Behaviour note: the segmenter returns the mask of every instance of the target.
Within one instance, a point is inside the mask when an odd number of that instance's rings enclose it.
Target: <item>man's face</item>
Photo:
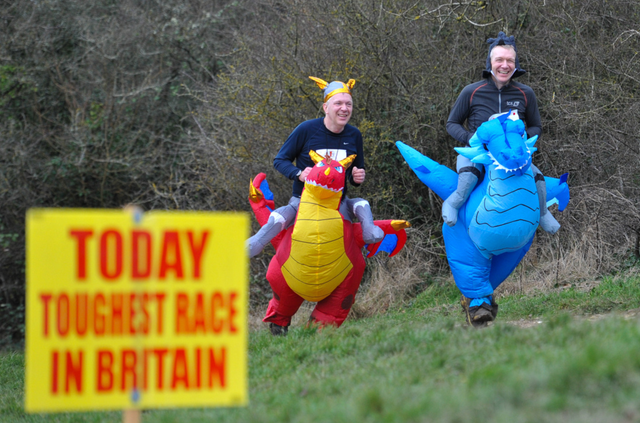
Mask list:
[[[516,54],[513,49],[500,46],[495,46],[491,52],[491,68],[494,77],[498,85],[501,87],[508,83],[515,69],[515,64]]]
[[[349,122],[352,112],[353,105],[351,95],[346,93],[338,93],[331,97],[327,102],[322,105],[328,122],[335,128],[328,128],[331,130],[338,128],[342,129]]]

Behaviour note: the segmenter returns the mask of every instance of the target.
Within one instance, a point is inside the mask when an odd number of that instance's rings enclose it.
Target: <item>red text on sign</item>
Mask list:
[[[179,280],[189,277],[197,280],[202,277],[203,254],[210,234],[207,229],[198,234],[191,230],[168,230],[161,232],[159,244],[154,241],[152,232],[142,229],[126,231],[113,228],[97,233],[90,229],[70,229],[69,236],[75,241],[76,277],[80,282],[88,279],[88,269],[95,266],[99,271],[100,276],[108,281],[114,282],[125,276],[138,280],[144,280],[152,278],[162,280],[172,277]],[[98,251],[97,257],[92,257],[87,251]],[[190,269],[190,274],[185,273]]]

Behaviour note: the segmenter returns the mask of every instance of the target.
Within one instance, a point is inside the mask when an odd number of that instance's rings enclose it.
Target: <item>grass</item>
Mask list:
[[[640,319],[627,312],[640,306],[640,278],[626,278],[608,278],[588,292],[572,289],[529,296],[505,296],[499,299],[500,311],[497,323],[479,331],[465,326],[457,302],[459,295],[455,287],[445,284],[432,284],[407,307],[374,317],[348,321],[339,329],[328,328],[320,332],[295,326],[285,338],[272,338],[265,329],[250,333],[250,405],[245,408],[148,410],[143,413],[143,422],[431,422],[462,422],[482,420],[497,422],[640,422]],[[0,355],[0,420],[12,422],[121,422],[121,413],[79,413],[28,415],[22,409],[24,359],[22,352],[10,351]],[[528,327],[518,324],[522,319],[541,323]],[[603,313],[608,315],[599,319],[584,318]]]

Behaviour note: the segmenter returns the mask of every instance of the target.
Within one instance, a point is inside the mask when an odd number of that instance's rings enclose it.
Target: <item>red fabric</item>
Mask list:
[[[364,273],[365,263],[362,252],[364,244],[360,222],[353,224],[344,220],[344,247],[353,267],[343,282],[330,294],[316,304],[311,316],[320,326],[331,325],[340,326],[348,315],[353,304]],[[290,256],[291,244],[291,237],[294,225],[280,233],[271,241],[277,251],[270,263],[266,276],[271,286],[274,296],[270,301],[266,314],[263,321],[274,323],[281,326],[290,326],[292,316],[296,313],[304,300],[289,287],[281,271],[282,266]],[[258,202],[250,201],[251,206],[261,227],[267,222],[270,213],[267,207],[274,209],[273,202],[269,202],[262,197]],[[398,242],[390,256],[394,255],[401,250],[406,241],[406,234],[404,230],[396,231],[391,227],[391,220],[374,221],[386,234],[394,234],[398,236]],[[266,175],[262,172],[253,180],[253,186],[258,190]],[[377,252],[382,242],[366,246],[370,257]]]
[[[328,296],[317,304],[310,316],[322,326],[329,324],[339,327],[347,317],[353,304],[362,279],[365,267],[365,262],[360,249],[355,240],[353,232],[353,225],[346,221],[344,223],[345,233],[345,250],[352,263],[353,267],[343,282]],[[281,326],[286,326],[290,324],[292,316],[296,313],[304,300],[289,288],[281,271],[282,266],[289,256],[291,245],[291,234],[294,227],[290,227],[287,231],[277,252],[270,264],[267,273],[267,278],[275,295],[270,301],[264,320],[264,322],[272,322]]]
[[[276,209],[274,201],[265,199],[259,187],[266,177],[265,173],[259,173],[252,181],[253,186],[257,191],[261,193],[261,198],[256,203],[249,196],[249,202],[257,221],[261,227],[266,224],[272,211]],[[270,241],[276,251],[285,233],[281,232]]]

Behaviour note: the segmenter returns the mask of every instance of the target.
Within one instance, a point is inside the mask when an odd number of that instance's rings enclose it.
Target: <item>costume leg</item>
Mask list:
[[[528,243],[520,249],[512,252],[509,252],[494,256],[491,261],[490,282],[494,290],[510,275],[511,275],[521,261],[529,250],[533,240],[533,236]]]
[[[369,202],[361,198],[350,199],[347,197],[344,201],[347,205],[352,220],[355,215],[361,224],[363,235],[363,239],[366,244],[374,244],[380,241],[384,238],[384,231],[374,224]]]
[[[444,201],[442,208],[442,216],[444,221],[448,226],[453,227],[457,222],[459,209],[466,201],[480,178],[480,170],[466,157],[459,155],[457,159],[458,183],[456,190]]]
[[[490,282],[490,277],[492,258],[484,256],[472,242],[463,224],[461,224],[450,227],[443,224],[443,232],[448,260],[456,285],[462,294],[461,303],[467,322],[473,326],[480,327],[495,319],[497,312],[497,306],[493,300],[493,288]]]
[[[318,303],[311,314],[309,321],[318,323],[322,326],[327,325],[334,325],[338,327],[342,324],[347,317],[351,308],[355,301],[355,297],[360,285],[361,280],[364,272],[364,266],[359,270],[352,270],[343,283],[336,288],[329,296]]]
[[[546,182],[543,175],[536,166],[532,164],[531,166],[534,176],[539,199],[540,209],[540,227],[547,232],[554,235],[559,229],[560,225],[552,214],[548,210],[546,203]]]
[[[249,259],[259,254],[268,243],[279,233],[290,226],[295,219],[299,205],[300,198],[296,197],[291,197],[288,204],[275,210],[271,213],[267,222],[256,234],[247,240],[247,248],[249,252]]]
[[[456,285],[464,296],[471,299],[475,299],[489,296],[493,294],[493,288],[490,282],[490,277],[492,258],[485,257],[473,243],[466,232],[466,228],[461,224],[453,227],[443,226],[443,234],[445,241],[447,259]]]
[[[293,315],[297,312],[304,300],[289,287],[281,271],[281,264],[276,260],[272,260],[267,273],[267,277],[273,292],[273,297],[269,303],[265,317],[262,321],[271,323],[285,328],[289,326]]]

